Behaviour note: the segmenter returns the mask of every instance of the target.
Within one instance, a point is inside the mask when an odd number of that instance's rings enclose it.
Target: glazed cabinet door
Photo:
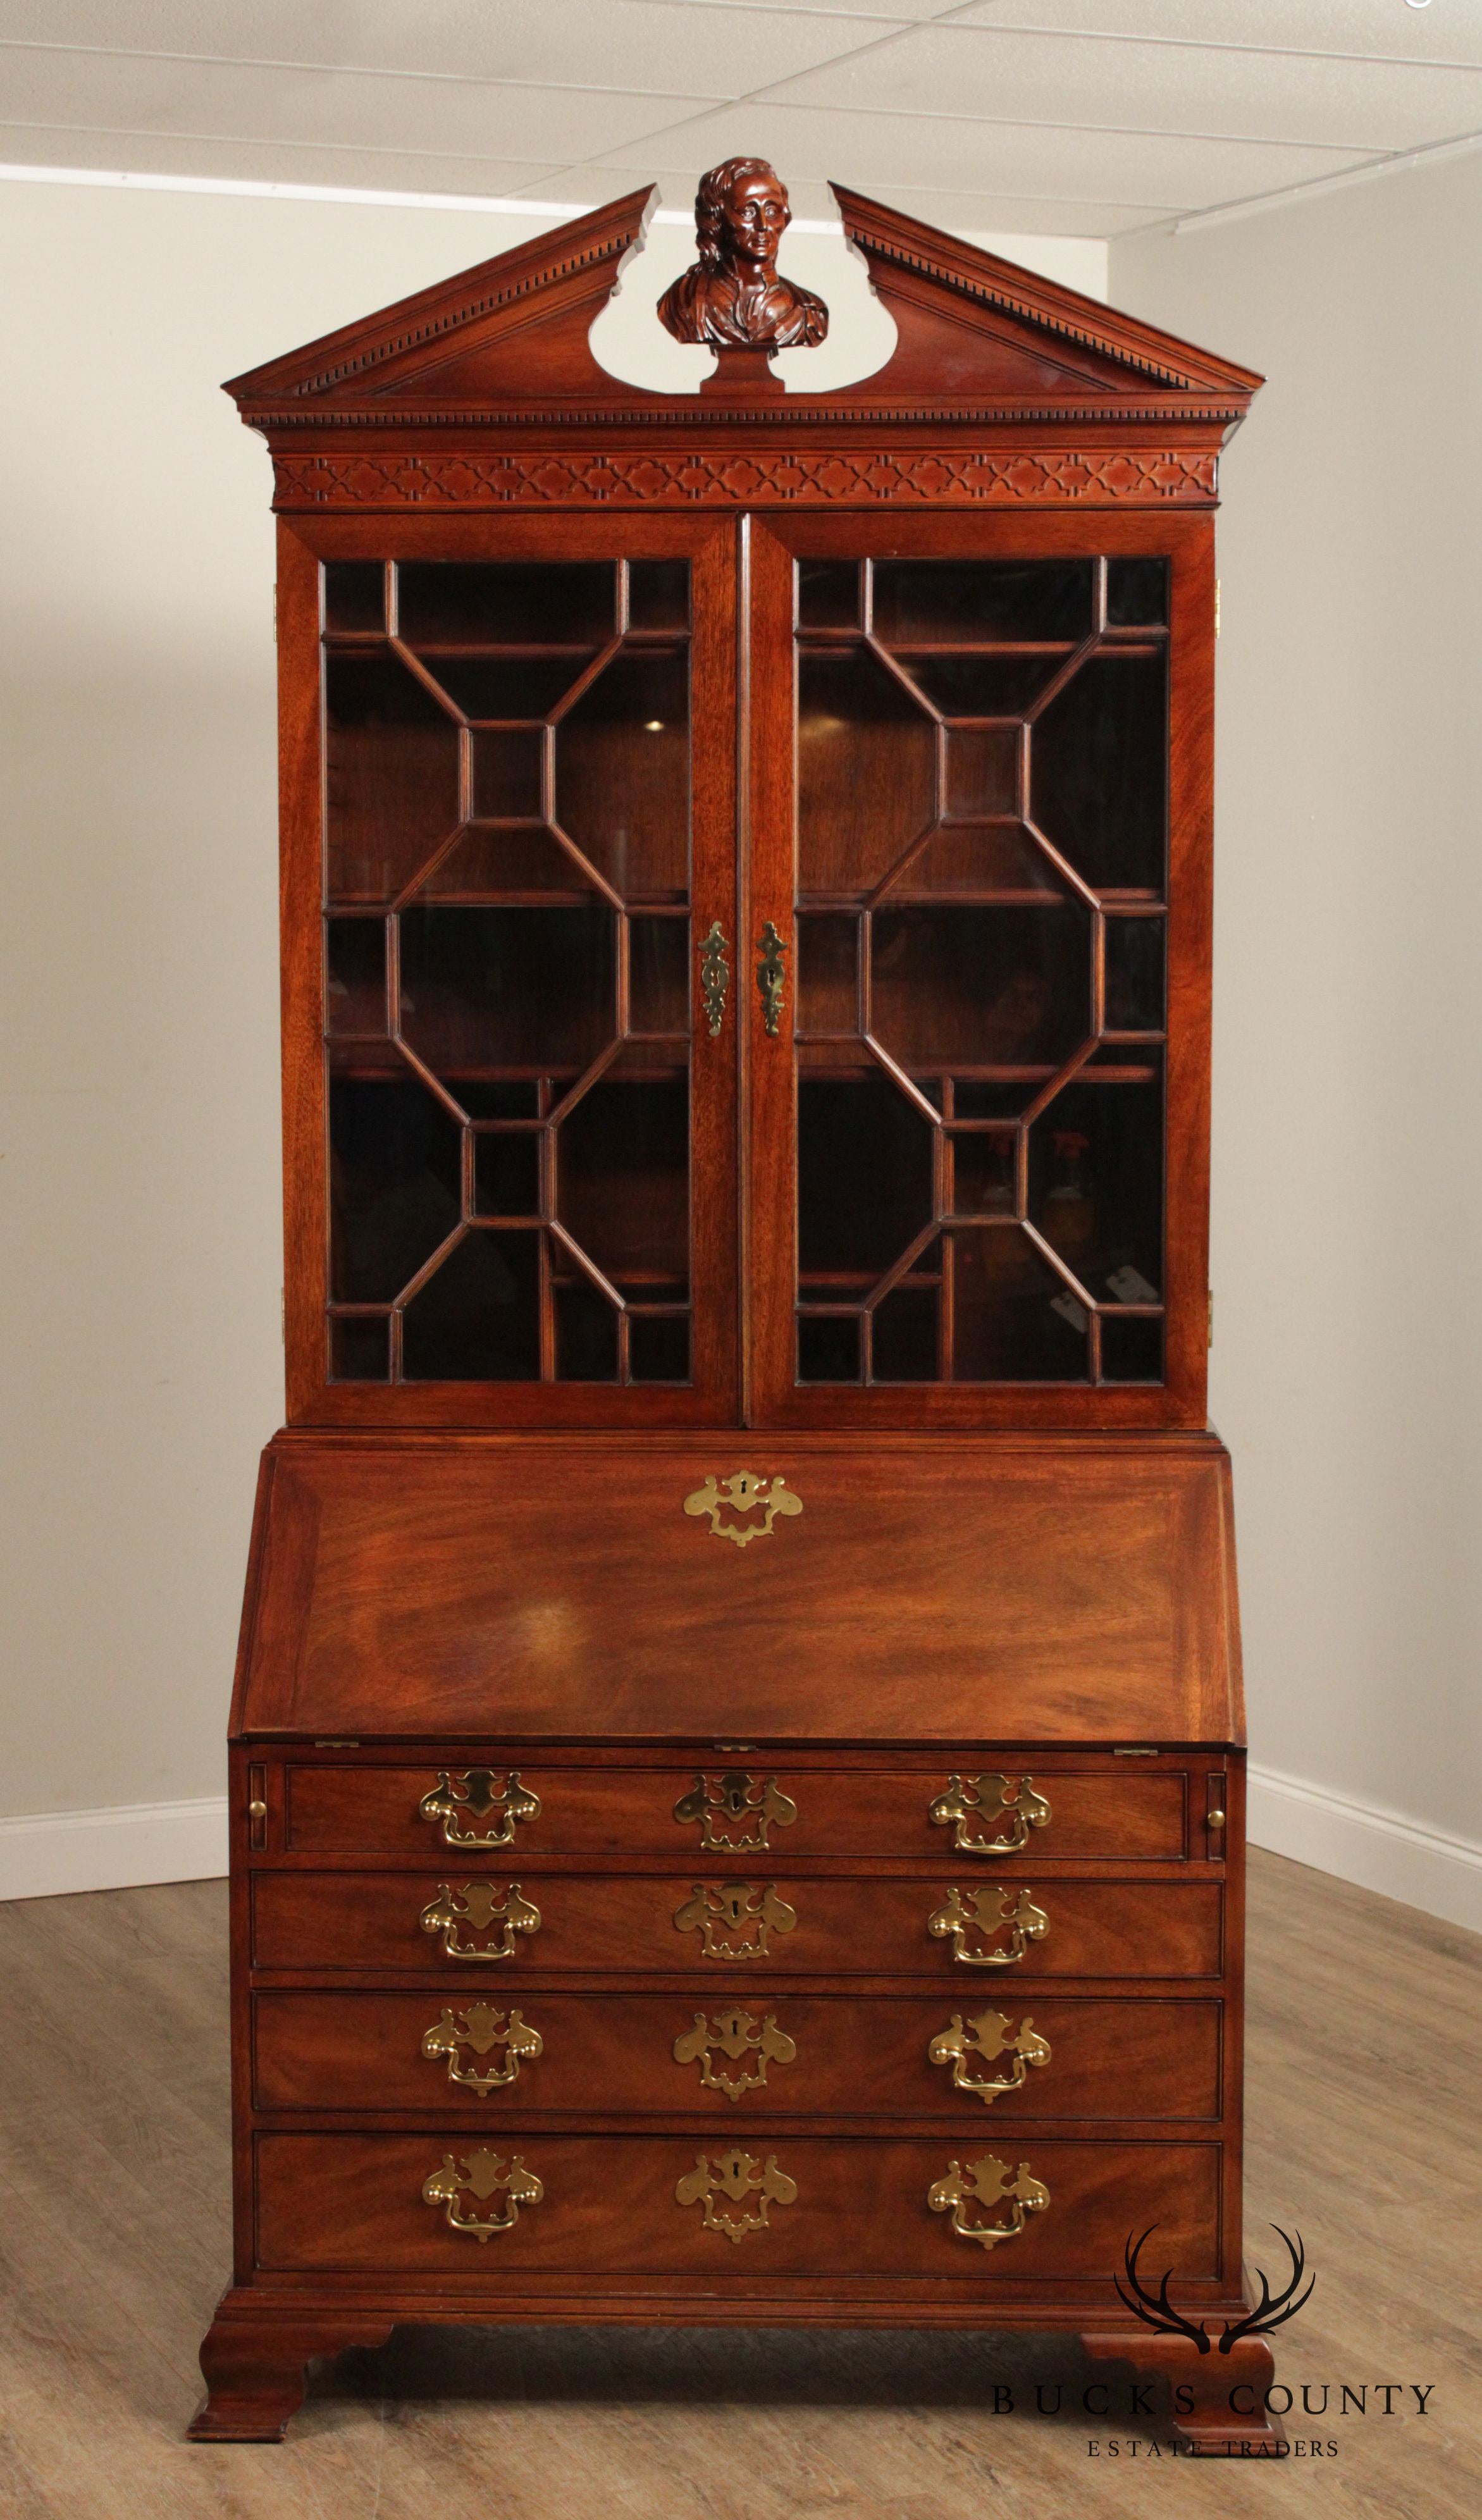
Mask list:
[[[1202,1422],[1205,1352],[1212,553],[1207,520],[1092,514],[1051,518],[771,518],[752,527],[750,634],[749,1171],[750,1396],[760,1422],[844,1426],[1148,1425]]]
[[[738,1405],[735,920],[735,534],[700,519],[299,519],[281,528],[279,614],[284,760],[290,1416],[360,1424],[589,1426],[723,1421]]]

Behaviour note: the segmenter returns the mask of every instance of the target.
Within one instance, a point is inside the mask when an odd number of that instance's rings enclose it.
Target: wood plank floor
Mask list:
[[[181,2434],[199,2396],[195,2350],[229,2263],[224,1884],[214,1882],[0,1906],[0,2511],[6,2520],[1097,2520],[1101,2513],[1387,2515],[1387,2520],[1473,2520],[1482,2509],[1482,2234],[1478,2176],[1482,2036],[1482,1940],[1278,1858],[1252,1864],[1249,2248],[1259,2259],[1267,2218],[1303,2230],[1319,2281],[1311,2308],[1277,2342],[1279,2378],[1298,2391],[1292,2441],[1324,2443],[1324,2454],[1249,2469],[1150,2455],[1161,2427],[1089,2421],[1073,2402],[1099,2375],[1071,2348],[1027,2340],[413,2331],[322,2370],[285,2448],[189,2448]],[[1064,2413],[1019,2411],[1036,2379],[1064,2384]],[[1368,2391],[1368,2413],[1336,2411],[1343,2384]],[[1016,2411],[991,2413],[993,2383],[1014,2389]],[[1375,2384],[1402,2386],[1385,2417]],[[1432,2390],[1420,2416],[1412,2384]]]

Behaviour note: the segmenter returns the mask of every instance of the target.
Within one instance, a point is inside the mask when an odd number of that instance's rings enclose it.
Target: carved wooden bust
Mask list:
[[[657,314],[676,339],[717,347],[758,347],[770,350],[814,345],[826,338],[829,321],[827,305],[816,294],[781,277],[776,268],[777,248],[790,217],[786,191],[769,162],[756,158],[731,158],[702,176],[696,202],[698,260],[673,283],[660,301]]]

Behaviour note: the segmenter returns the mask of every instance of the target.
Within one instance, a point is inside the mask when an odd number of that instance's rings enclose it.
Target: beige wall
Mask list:
[[[1395,1867],[1376,1883],[1482,1924],[1482,1872],[1425,1835],[1476,1841],[1482,1768],[1479,1617],[1482,1397],[1477,1307],[1482,1237],[1478,959],[1482,928],[1478,642],[1482,158],[1472,156],[1185,235],[1112,247],[1112,300],[1265,372],[1271,381],[1223,464],[1219,688],[1212,1410],[1235,1454],[1253,1760],[1323,1791],[1316,1805],[1276,1785],[1257,1800],[1269,1843],[1295,1829],[1364,1878],[1388,1845]],[[1343,1804],[1404,1815],[1416,1828],[1364,1836]]]
[[[540,225],[488,214],[0,182],[6,506],[0,600],[6,888],[0,935],[0,1277],[7,1331],[0,1541],[0,1814],[72,1813],[216,1796],[256,1456],[281,1416],[272,543],[268,459],[217,388],[218,381],[517,242]],[[0,1895],[208,1868],[224,1843],[214,1810],[184,1823],[73,1834],[13,1832],[0,1847]],[[784,258],[835,301],[834,338],[815,381],[876,365],[890,338],[840,240],[795,234]],[[646,305],[691,253],[686,229],[660,225],[604,330],[607,355],[630,368]],[[1104,282],[1105,248],[1080,240],[1023,241],[1042,267],[1093,291]]]

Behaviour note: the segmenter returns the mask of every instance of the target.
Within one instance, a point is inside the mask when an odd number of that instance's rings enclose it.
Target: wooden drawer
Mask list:
[[[987,2127],[928,2140],[812,2135],[723,2143],[717,2128],[708,2150],[693,2137],[501,2134],[496,2151],[475,2134],[322,2135],[258,2133],[257,2264],[265,2271],[418,2275],[498,2286],[513,2273],[573,2277],[584,2272],[690,2277],[705,2287],[773,2275],[958,2279],[1110,2278],[1130,2233],[1159,2225],[1159,2263],[1176,2263],[1187,2281],[1216,2273],[1220,2147],[1216,2141],[1136,2143],[1021,2137],[1007,2145]],[[984,2166],[960,2204],[928,2201],[954,2165],[1001,2162],[1008,2180],[1036,2181],[1048,2203],[1003,2198],[997,2170]],[[954,2230],[954,2220],[1022,2227],[991,2246]],[[450,2210],[466,2222],[510,2225],[486,2237],[449,2227]],[[734,2241],[723,2225],[754,2220]],[[447,2192],[424,2196],[429,2178]]]
[[[1016,1873],[965,1884],[938,1876],[802,1878],[567,1873],[470,1878],[456,1867],[443,1873],[257,1870],[252,1879],[253,1958],[262,1968],[427,1969],[439,1958],[502,1981],[561,1972],[725,1976],[738,1985],[754,1975],[933,1975],[972,1990],[1042,1976],[1171,1978],[1221,1974],[1223,1885],[1214,1880],[1093,1881],[1061,1877],[1035,1891]]]
[[[1177,1767],[1131,1772],[992,1763],[981,1751],[931,1769],[792,1771],[773,1760],[687,1762],[649,1767],[444,1766],[437,1756],[411,1766],[287,1764],[284,1772],[285,1846],[292,1852],[361,1855],[413,1853],[436,1861],[445,1845],[475,1861],[522,1860],[528,1855],[737,1855],[768,1851],[777,1856],[882,1855],[999,1867],[1028,1843],[1038,1857],[1181,1861],[1188,1851],[1188,1771]]]
[[[460,1989],[424,1992],[263,1992],[253,1999],[254,2105],[266,2109],[457,2113],[468,2127],[545,2110],[603,2117],[631,2114],[713,2116],[724,2123],[763,2114],[941,2116],[988,2129],[1011,2118],[1210,2120],[1219,2118],[1222,2004],[1211,1999],[1096,1999],[1037,1995],[1029,2010],[1008,1990],[954,1989],[850,2000],[764,1986],[698,2004],[693,1996],[561,1992]]]

